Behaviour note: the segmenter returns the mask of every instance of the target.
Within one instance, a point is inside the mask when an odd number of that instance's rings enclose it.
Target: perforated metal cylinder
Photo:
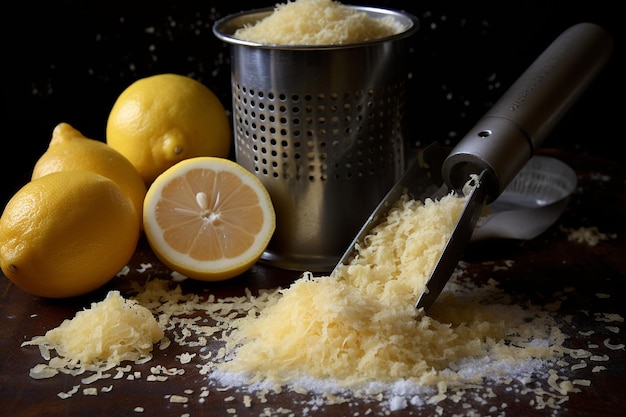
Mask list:
[[[401,13],[378,9],[361,8],[377,16],[393,14],[410,28],[404,33],[390,38],[364,43],[327,47],[270,46],[240,41],[230,35],[246,22],[255,22],[269,11],[243,13],[216,23],[215,31],[218,36],[231,43],[231,70],[236,161],[260,178],[270,194],[276,211],[277,223],[275,234],[262,257],[263,261],[282,268],[323,272],[331,270],[376,206],[404,171],[404,148],[405,84],[407,79],[405,38],[416,30],[415,18]]]

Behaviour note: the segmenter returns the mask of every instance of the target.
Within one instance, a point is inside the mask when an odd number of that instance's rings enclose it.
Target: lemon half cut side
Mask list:
[[[146,237],[154,253],[166,266],[190,278],[208,281],[218,281],[235,277],[250,268],[260,257],[267,246],[275,230],[275,213],[269,194],[259,179],[237,163],[224,158],[214,157],[196,157],[181,161],[160,174],[148,189],[144,203],[143,221]]]

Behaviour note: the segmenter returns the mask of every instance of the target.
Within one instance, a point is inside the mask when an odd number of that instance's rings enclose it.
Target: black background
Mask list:
[[[92,139],[105,140],[106,118],[117,96],[136,79],[159,73],[172,72],[190,76],[202,82],[217,94],[227,109],[231,108],[229,56],[228,46],[217,40],[212,32],[213,21],[226,15],[248,9],[274,6],[272,2],[234,1],[121,1],[53,0],[39,4],[26,1],[14,4],[12,13],[3,12],[3,36],[2,129],[0,133],[2,162],[0,203],[4,206],[12,194],[28,180],[37,159],[46,149],[53,129],[59,122],[67,122]],[[490,2],[465,2],[370,0],[352,4],[379,6],[408,11],[420,19],[420,30],[411,38],[411,63],[408,86],[408,128],[411,144],[420,146],[436,141],[445,144],[454,144],[563,30],[576,23],[587,21],[600,24],[612,34],[616,49],[608,65],[544,143],[545,147],[557,147],[621,161],[624,115],[623,19],[615,2],[508,1]]]

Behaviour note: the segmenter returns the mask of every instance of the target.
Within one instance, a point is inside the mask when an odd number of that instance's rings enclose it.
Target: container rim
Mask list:
[[[259,48],[282,50],[329,50],[355,48],[402,39],[410,36],[418,30],[419,26],[419,20],[413,15],[404,11],[366,6],[355,6],[349,5],[349,7],[362,11],[373,17],[380,18],[387,16],[392,16],[403,24],[407,28],[404,31],[387,37],[373,39],[361,42],[354,42],[342,44],[304,45],[280,44],[271,44],[249,41],[240,39],[233,36],[236,30],[240,28],[245,24],[253,24],[262,19],[270,15],[275,9],[275,7],[269,7],[244,11],[228,15],[216,21],[213,26],[213,33],[219,39],[229,44]]]

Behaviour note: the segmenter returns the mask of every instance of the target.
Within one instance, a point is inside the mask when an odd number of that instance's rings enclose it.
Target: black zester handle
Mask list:
[[[452,151],[442,165],[442,177],[450,187],[459,190],[468,180],[470,174],[479,174],[486,169],[487,203],[495,200],[528,161],[549,133],[592,81],[608,60],[612,52],[613,44],[611,37],[604,29],[594,23],[580,23],[569,28],[557,37],[464,137]]]

